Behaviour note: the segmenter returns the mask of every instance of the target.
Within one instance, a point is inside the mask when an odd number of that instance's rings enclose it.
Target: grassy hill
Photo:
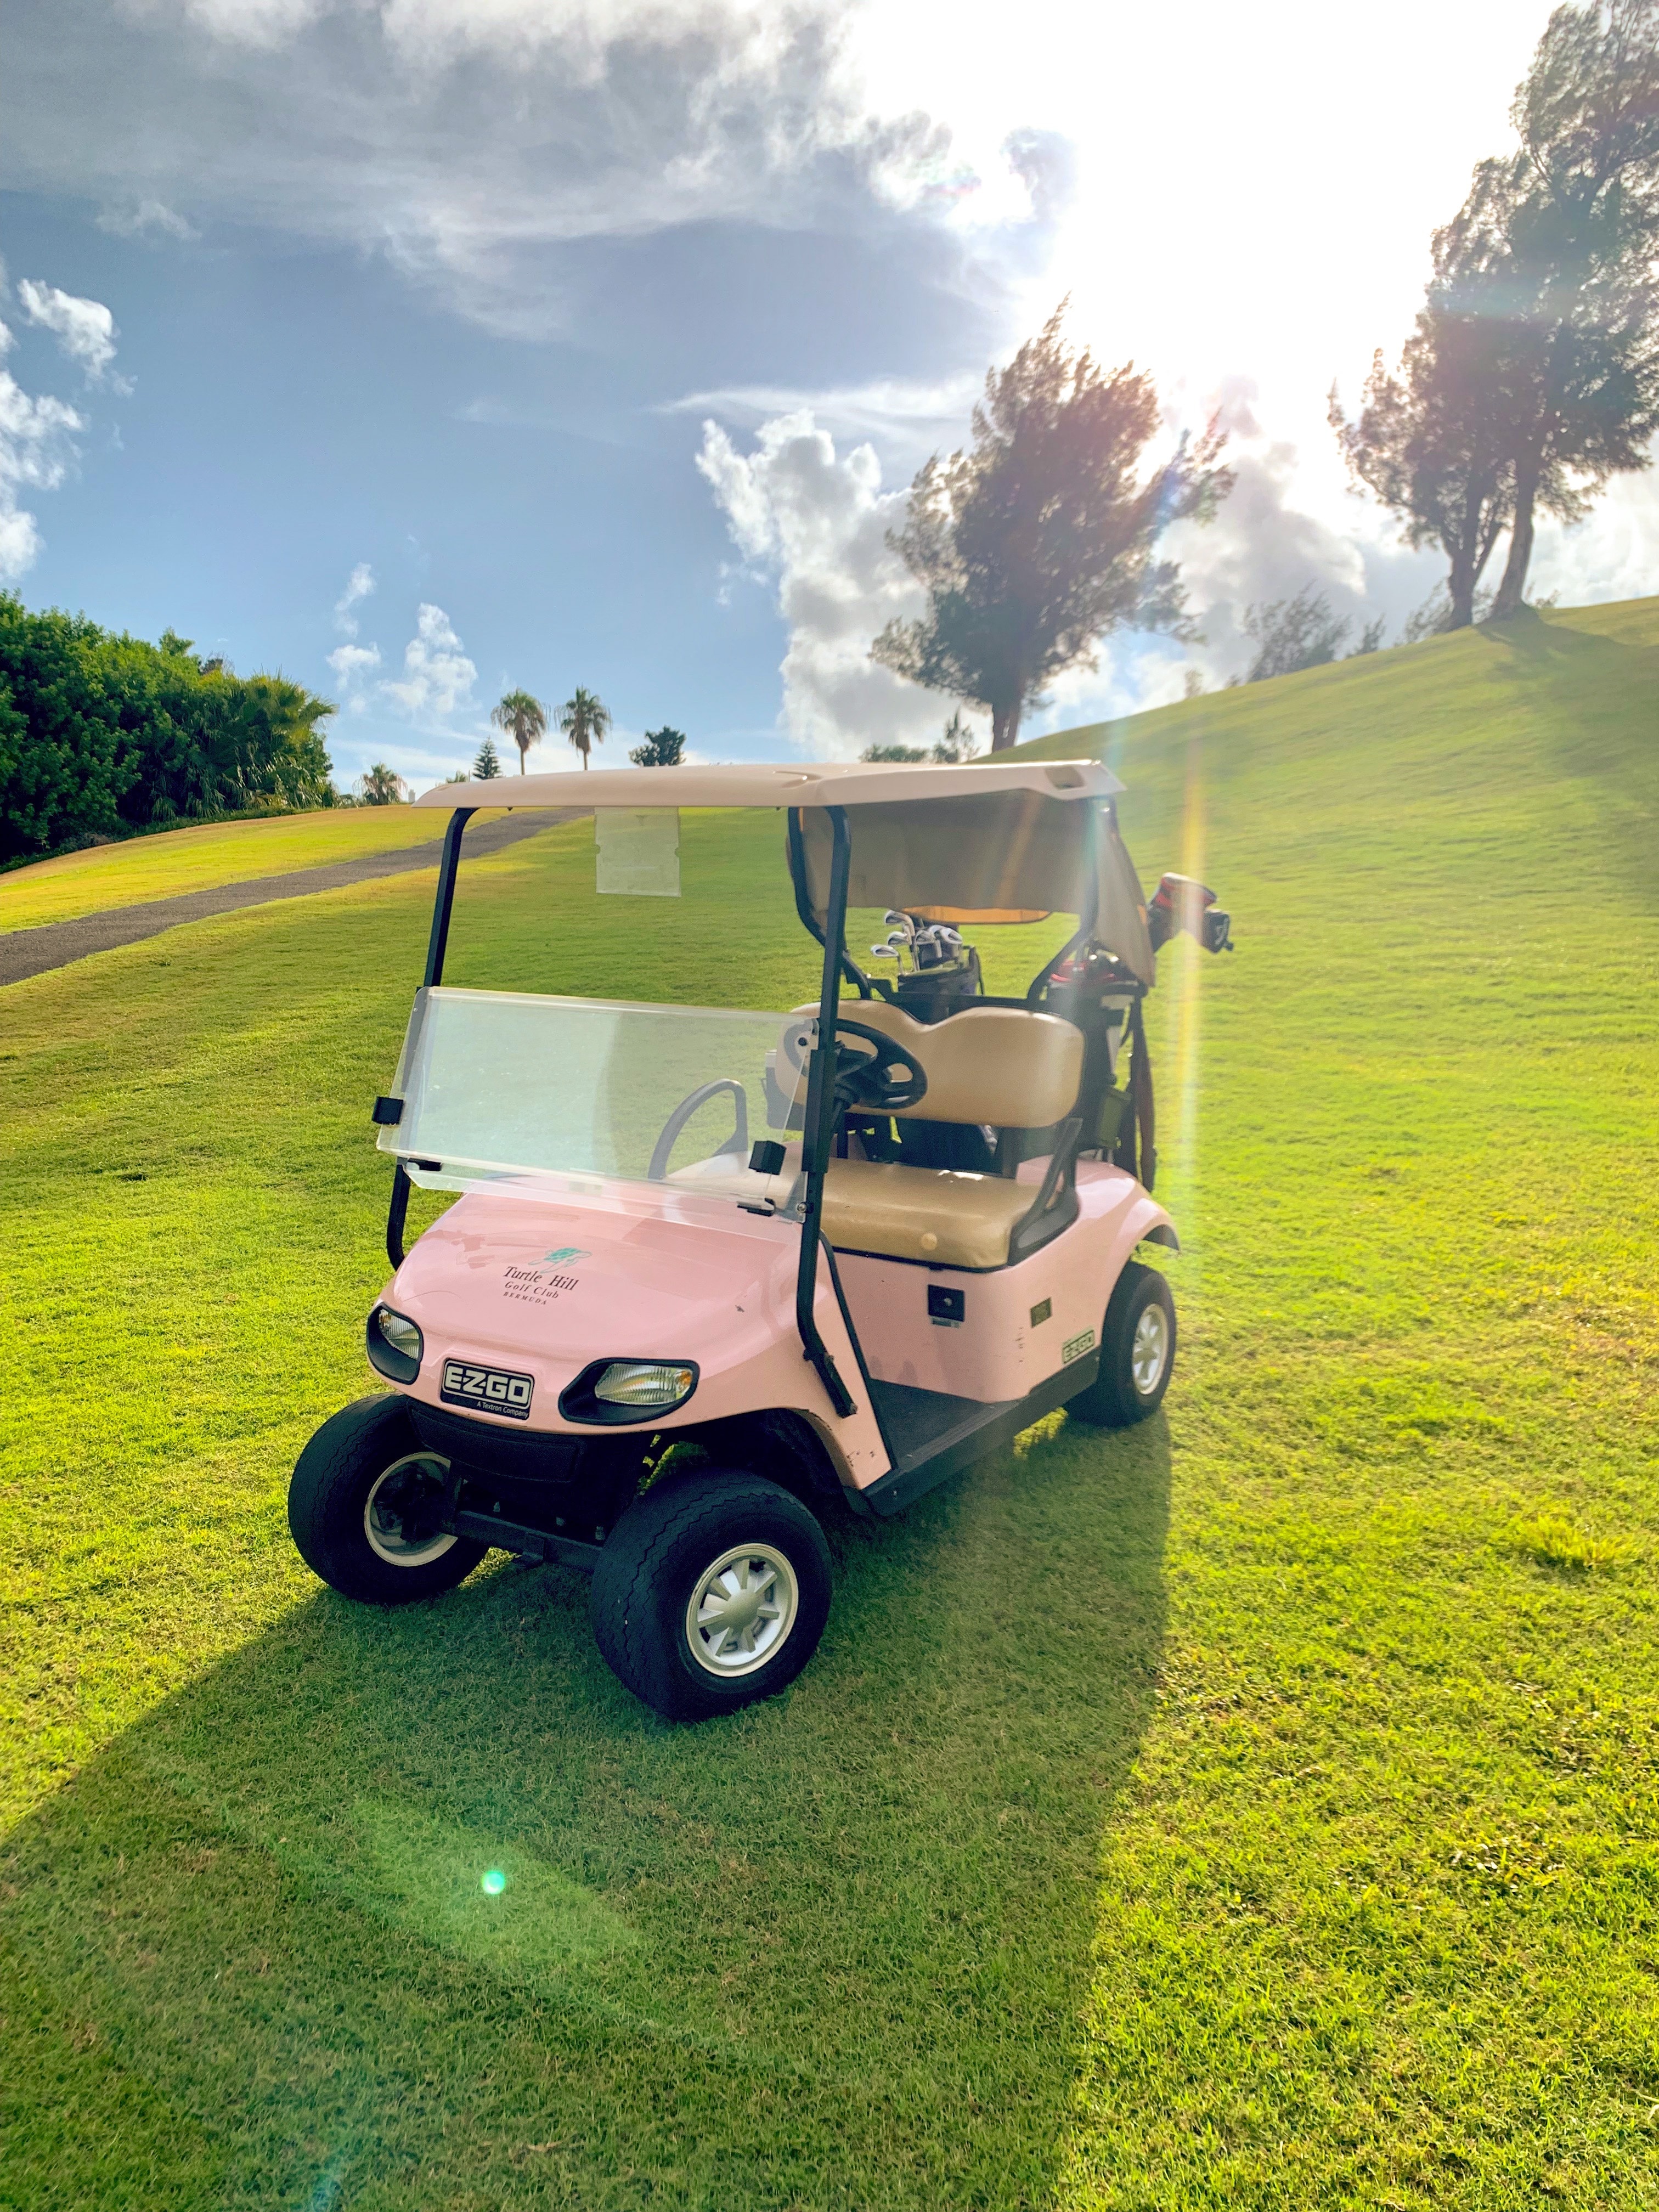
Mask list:
[[[287,1468],[315,1421],[362,1389],[361,1316],[380,1283],[384,1182],[365,1113],[392,1067],[426,929],[424,884],[395,878],[195,927],[6,990],[0,1199],[15,1382],[0,1412],[9,1547],[0,1941],[8,2191],[36,2211],[92,2203],[399,2207],[1108,2208],[1638,2206],[1659,2190],[1659,1662],[1655,1136],[1659,1133],[1659,601],[1533,619],[1185,704],[1091,733],[1129,787],[1121,815],[1140,868],[1203,873],[1236,915],[1235,957],[1166,951],[1152,1024],[1183,1350],[1164,1419],[1119,1439],[1048,1423],[893,1527],[837,1533],[837,1602],[820,1656],[787,1698],[710,1729],[670,1731],[627,1699],[592,1651],[575,1577],[502,1565],[434,1607],[382,1620],[317,1590],[282,1522]],[[612,902],[596,924],[551,864],[585,874],[591,825],[574,823],[477,865],[458,910],[453,981],[782,1006],[810,976],[767,820],[709,815],[687,824],[684,902]],[[994,975],[1034,965],[1035,935],[997,933]],[[510,1913],[485,1917],[480,1865],[508,1869]]]
[[[0,874],[0,931],[22,929],[115,908],[394,850],[441,836],[441,822],[405,806],[331,810],[190,827],[85,849]]]

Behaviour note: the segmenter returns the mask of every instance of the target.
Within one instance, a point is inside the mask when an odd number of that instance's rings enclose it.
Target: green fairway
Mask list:
[[[1151,1021],[1183,1349],[1164,1417],[1117,1437],[1050,1420],[894,1524],[835,1530],[838,1594],[822,1652],[785,1698],[729,1721],[675,1731],[630,1700],[593,1652],[578,1577],[500,1563],[440,1603],[382,1617],[324,1593],[292,1554],[283,1517],[288,1468],[319,1419],[366,1388],[362,1316],[384,1279],[385,1178],[367,1108],[389,1081],[425,938],[429,880],[392,878],[191,927],[0,992],[5,1280],[13,1381],[0,1415],[11,1563],[0,1662],[9,1759],[0,1860],[0,2206],[93,2206],[861,2212],[872,2208],[1640,2207],[1659,2196],[1659,1480],[1656,987],[1659,982],[1659,601],[1532,619],[1191,702],[1092,733],[1128,787],[1124,827],[1148,887],[1166,866],[1204,874],[1236,915],[1236,957],[1166,951]],[[684,823],[684,900],[590,902],[592,824],[579,821],[473,866],[461,887],[449,981],[778,1007],[810,991],[815,963],[792,915],[776,817],[708,815]],[[1021,981],[1056,934],[982,932],[994,988]]]
[[[0,875],[0,931],[25,928],[140,902],[386,852],[441,836],[443,819],[403,805],[333,810],[180,829],[67,854]],[[477,816],[480,822],[501,818],[493,811]]]

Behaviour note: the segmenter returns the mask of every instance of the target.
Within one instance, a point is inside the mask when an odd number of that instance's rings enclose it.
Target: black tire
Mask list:
[[[1105,1427],[1126,1427],[1147,1419],[1162,1403],[1173,1370],[1176,1347],[1176,1325],[1174,1303],[1166,1279],[1157,1271],[1132,1260],[1125,1265],[1111,1293],[1102,1330],[1100,1358],[1096,1382],[1066,1402],[1068,1413],[1087,1423]],[[1161,1364],[1150,1388],[1144,1388],[1136,1373],[1138,1347],[1143,1375],[1147,1365],[1146,1336],[1156,1335],[1155,1323],[1142,1333],[1142,1318],[1155,1307],[1163,1317]],[[1138,1331],[1144,1341],[1137,1347]]]
[[[410,1541],[406,1562],[384,1555],[403,1540],[382,1510],[379,1551],[369,1532],[369,1501],[382,1480],[404,1460],[425,1459],[402,1400],[393,1395],[373,1395],[354,1402],[325,1421],[301,1453],[290,1481],[289,1524],[299,1553],[319,1577],[343,1595],[363,1602],[392,1606],[430,1597],[455,1587],[483,1559],[487,1546],[433,1534],[426,1542]],[[432,1487],[432,1480],[416,1467],[400,1478],[410,1495]],[[393,1473],[393,1497],[400,1477]]]
[[[733,1711],[781,1690],[799,1674],[816,1650],[827,1620],[831,1590],[830,1559],[823,1531],[810,1510],[781,1486],[744,1471],[702,1466],[656,1484],[623,1513],[599,1554],[592,1591],[592,1623],[600,1653],[625,1686],[665,1719],[692,1722]],[[727,1571],[753,1584],[762,1612],[781,1599],[787,1619],[780,1632],[769,1620],[744,1619],[746,1591],[733,1591],[738,1625],[696,1633],[702,1656],[694,1650],[690,1609],[705,1580],[726,1555],[752,1547],[771,1569],[771,1579],[736,1561]]]

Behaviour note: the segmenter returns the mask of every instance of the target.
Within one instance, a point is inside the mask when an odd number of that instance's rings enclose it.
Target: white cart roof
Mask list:
[[[1143,894],[1111,813],[1097,822],[1098,805],[1124,788],[1099,763],[1013,760],[958,764],[855,763],[696,767],[544,774],[438,786],[415,803],[433,809],[525,807],[651,809],[732,807],[789,809],[799,816],[803,880],[798,887],[820,927],[826,918],[832,836],[826,808],[841,805],[852,811],[851,905],[905,908],[931,919],[964,924],[1034,921],[1054,911],[1080,915],[1093,906],[1096,937],[1150,986],[1155,972]]]
[[[1050,800],[1110,798],[1125,787],[1097,761],[1010,760],[953,764],[863,763],[696,766],[544,773],[438,785],[416,799],[416,806],[452,811],[459,807],[794,807],[854,806],[1028,792]]]

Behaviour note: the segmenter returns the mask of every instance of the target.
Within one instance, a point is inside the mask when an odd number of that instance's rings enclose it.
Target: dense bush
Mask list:
[[[15,594],[0,593],[0,864],[106,837],[261,807],[313,807],[334,803],[330,763],[318,727],[332,707],[279,676],[237,677],[219,661],[198,662],[190,641],[168,632],[155,645],[58,611],[30,612]]]

